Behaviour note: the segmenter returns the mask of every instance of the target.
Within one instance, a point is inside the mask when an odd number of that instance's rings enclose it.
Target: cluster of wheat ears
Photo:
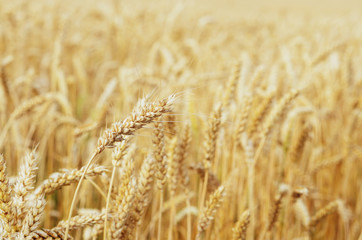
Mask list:
[[[120,1],[50,1],[0,0],[0,239],[199,239],[362,239],[362,69],[362,29],[359,16],[340,13],[333,15],[275,12],[245,12],[233,20],[220,20],[184,3],[156,7],[152,4],[135,7]]]

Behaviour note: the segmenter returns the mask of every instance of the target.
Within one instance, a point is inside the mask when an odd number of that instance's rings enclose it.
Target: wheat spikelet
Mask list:
[[[98,236],[98,235],[102,233],[104,228],[103,229],[103,224],[97,224],[90,228],[86,228],[83,235],[84,240],[91,240],[89,239],[96,240]],[[116,237],[115,239],[117,239]]]
[[[120,167],[122,163],[122,161],[125,157],[128,152],[129,145],[131,138],[129,137],[125,137],[125,139],[118,144],[114,149],[112,153],[112,165],[116,167]]]
[[[196,239],[200,239],[201,238],[201,234],[208,228],[214,218],[214,216],[216,212],[223,200],[224,194],[224,190],[225,190],[224,186],[220,186],[219,188],[212,193],[209,197],[209,199],[205,207],[201,213],[200,219],[198,223],[198,231]]]
[[[41,185],[36,188],[35,192],[40,193],[47,194],[51,194],[55,191],[63,187],[64,186],[69,185],[73,183],[77,183],[80,179],[84,171],[85,167],[80,168],[82,169],[65,170],[61,172],[58,172],[54,173],[47,179],[42,182]],[[90,177],[100,175],[103,173],[108,172],[106,168],[102,166],[95,165],[89,169],[86,173],[86,177]]]
[[[250,214],[248,210],[245,210],[241,215],[239,219],[232,230],[233,234],[233,240],[246,240],[246,238],[247,228],[250,222]]]

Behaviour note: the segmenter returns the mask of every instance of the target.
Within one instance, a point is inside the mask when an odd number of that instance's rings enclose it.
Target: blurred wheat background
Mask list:
[[[302,1],[199,1],[100,1],[0,0],[0,239],[233,239],[362,239],[362,69],[362,45],[361,4],[357,1]]]

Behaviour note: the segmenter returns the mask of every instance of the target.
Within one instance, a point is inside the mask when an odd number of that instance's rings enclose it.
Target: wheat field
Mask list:
[[[179,240],[256,239],[260,240],[283,239],[289,240],[348,239],[362,240],[362,95],[362,20],[355,2],[350,1],[350,8],[332,1],[330,8],[324,9],[325,4],[295,7],[261,1],[259,6],[233,1],[120,1],[116,0],[52,1],[0,0],[0,239],[158,239]]]

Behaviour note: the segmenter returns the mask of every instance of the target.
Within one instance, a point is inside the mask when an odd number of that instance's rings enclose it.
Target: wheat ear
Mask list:
[[[165,145],[164,141],[163,124],[159,122],[155,122],[154,125],[155,126],[153,142],[154,147],[153,154],[153,155],[155,159],[156,168],[155,166],[156,174],[155,174],[157,181],[157,186],[160,191],[162,191],[163,187],[166,182],[166,176],[167,172],[165,154]]]
[[[209,226],[214,218],[214,216],[216,212],[220,206],[223,200],[224,194],[224,190],[225,190],[224,186],[221,186],[211,194],[207,203],[205,207],[201,213],[198,224],[198,231],[196,239],[201,239],[201,236],[204,232]]]
[[[86,227],[87,226],[92,226],[98,224],[103,224],[106,218],[106,214],[105,213],[102,213],[98,214],[88,214],[78,215],[71,218],[70,230],[74,230]],[[63,220],[58,223],[57,226],[51,229],[52,231],[63,232],[64,232],[66,228],[67,222]],[[110,216],[107,217],[110,218]]]
[[[279,215],[283,199],[287,195],[288,191],[288,186],[284,184],[281,184],[279,188],[279,191],[274,203],[273,210],[272,208],[270,220],[268,225],[267,230],[270,231],[272,230],[276,222]]]
[[[219,105],[217,105],[212,114],[210,122],[206,132],[206,138],[204,144],[204,148],[205,156],[203,160],[204,166],[208,169],[211,165],[215,157],[216,145],[217,139],[221,124],[222,106],[220,103]]]
[[[125,120],[116,122],[112,124],[111,128],[105,130],[103,134],[98,140],[98,145],[95,151],[90,158],[79,181],[72,200],[71,206],[69,212],[68,220],[70,220],[78,193],[83,180],[88,169],[94,160],[96,156],[102,152],[107,147],[114,147],[115,142],[124,140],[124,136],[132,135],[139,129],[150,123],[163,114],[172,111],[172,106],[175,100],[175,95],[170,95],[169,97],[154,103],[149,103],[143,102],[137,105],[131,114]],[[67,228],[65,234],[65,240],[67,240],[67,236],[69,232],[69,228]]]
[[[233,232],[233,240],[246,240],[246,238],[247,228],[250,222],[250,215],[249,210],[247,210],[242,213],[242,214],[232,230]]]
[[[287,110],[292,101],[299,95],[299,91],[294,89],[293,89],[280,100],[278,104],[272,111],[269,115],[264,125],[261,133],[262,139],[255,154],[255,159],[256,161],[259,157],[263,148],[265,141],[271,130],[274,125],[275,124],[280,120]]]
[[[265,98],[252,116],[249,123],[247,131],[248,136],[252,137],[257,130],[263,120],[269,111],[271,107],[275,94],[275,92],[272,92]]]
[[[10,189],[8,179],[5,172],[6,168],[6,164],[2,154],[1,156],[0,154],[0,210],[1,208],[0,215],[0,221],[2,222],[3,228],[6,232],[6,235],[10,237],[10,235],[13,231],[12,229],[13,225],[13,221],[15,220],[13,212],[13,204],[11,200]]]
[[[14,206],[16,209],[16,219],[17,229],[21,229],[22,220],[24,217],[25,212],[27,212],[26,201],[34,188],[37,166],[37,157],[34,151],[25,156],[24,162],[21,166],[16,182],[13,188],[14,194],[13,198]]]
[[[132,214],[133,207],[135,202],[135,196],[137,189],[137,183],[136,179],[134,177],[130,178],[129,183],[123,190],[122,200],[120,204],[118,205],[116,213],[116,217],[114,219],[112,223],[111,229],[111,233],[112,239],[121,239],[125,237],[126,237],[127,232],[131,231],[129,230],[130,226],[132,225],[130,217],[130,214]]]
[[[134,203],[131,210],[130,210],[126,220],[124,223],[124,230],[121,234],[122,237],[127,237],[128,239],[132,239],[133,235],[135,229],[139,223],[142,216],[149,202],[148,195],[151,189],[151,185],[153,180],[154,168],[154,159],[150,154],[145,160],[142,165],[140,175],[138,179],[135,195]]]
[[[41,193],[46,195],[51,194],[55,191],[60,189],[64,186],[70,185],[70,184],[79,182],[80,179],[84,171],[85,167],[83,167],[80,169],[66,170],[59,172],[52,173],[49,178],[45,180],[36,188],[35,192],[39,194]],[[102,166],[94,165],[96,166],[93,166],[89,169],[88,170],[85,175],[87,177],[91,177],[99,175],[108,172],[108,169]]]
[[[156,167],[155,168],[156,171],[157,187],[159,190],[160,201],[158,225],[158,232],[157,239],[159,240],[161,239],[162,219],[162,211],[161,211],[163,204],[163,188],[166,181],[167,168],[166,167],[165,146],[164,141],[163,124],[160,122],[155,122],[154,124],[155,128],[153,142],[154,148],[153,153],[155,160]],[[172,132],[173,126],[171,124],[170,128]]]
[[[311,230],[322,220],[329,215],[337,211],[341,204],[341,200],[337,200],[330,203],[321,209],[316,212],[314,216],[311,217],[309,224],[309,230]]]
[[[218,104],[214,110],[206,132],[206,138],[204,144],[204,149],[205,155],[203,161],[203,162],[206,172],[203,184],[201,197],[200,200],[199,205],[199,209],[203,209],[203,205],[206,198],[207,187],[209,175],[209,171],[208,171],[214,161],[216,149],[217,139],[220,129],[221,125],[222,105],[223,104]]]
[[[125,138],[119,145],[118,145],[114,148],[112,156],[112,162],[113,168],[111,178],[109,185],[109,189],[107,197],[106,204],[105,214],[108,215],[108,211],[110,202],[113,185],[116,169],[120,166],[122,161],[126,154],[129,146],[129,142],[130,138],[126,137]],[[104,240],[108,239],[107,238],[107,217],[104,222]]]
[[[44,212],[44,208],[46,203],[45,199],[44,194],[40,193],[37,193],[33,195],[33,199],[30,201],[32,205],[25,217],[23,225],[22,224],[21,235],[25,238],[29,238],[30,234],[37,230],[40,225],[40,221],[42,216]]]
[[[238,61],[234,63],[231,74],[227,83],[225,95],[224,93],[223,105],[226,107],[229,106],[231,102],[235,97],[235,93],[237,86],[238,81],[240,77],[241,67],[241,63],[242,62]]]
[[[251,106],[252,102],[252,98],[251,95],[245,95],[243,99],[243,107],[242,112],[240,115],[239,121],[236,132],[236,136],[237,144],[239,145],[243,144],[241,142],[242,135],[245,131],[247,127],[247,123],[249,116]]]
[[[121,181],[118,188],[117,196],[116,196],[112,211],[117,213],[112,222],[111,229],[111,233],[112,239],[119,239],[123,231],[124,226],[130,211],[131,211],[134,204],[135,195],[137,188],[137,182],[134,176],[134,167],[135,163],[133,159],[133,153],[135,148],[134,145],[129,149],[129,152],[126,157],[122,162],[122,166],[120,169],[120,177]]]

